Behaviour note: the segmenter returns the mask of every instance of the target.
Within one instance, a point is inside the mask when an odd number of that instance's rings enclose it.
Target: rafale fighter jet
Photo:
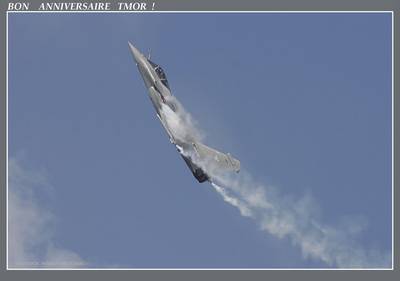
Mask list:
[[[205,167],[206,165],[211,169],[219,171],[232,171],[239,172],[240,168],[240,162],[229,154],[222,153],[201,143],[189,132],[179,132],[170,124],[165,112],[169,111],[179,117],[178,108],[178,104],[172,96],[169,85],[165,73],[161,67],[147,58],[136,48],[128,41],[129,46],[137,65],[139,71],[144,81],[145,85],[148,90],[151,101],[161,122],[171,141],[175,146],[194,176],[200,183],[207,180],[211,182],[210,175],[206,174],[204,170],[200,166]]]

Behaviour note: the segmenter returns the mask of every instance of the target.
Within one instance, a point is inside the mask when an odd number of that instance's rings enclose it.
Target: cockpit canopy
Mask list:
[[[170,89],[165,73],[161,67],[153,62],[149,60],[148,60],[157,74],[161,81],[164,85],[166,87],[170,90]]]

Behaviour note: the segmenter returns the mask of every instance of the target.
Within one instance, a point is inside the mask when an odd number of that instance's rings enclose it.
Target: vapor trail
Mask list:
[[[322,261],[329,266],[344,268],[391,268],[391,251],[383,253],[377,249],[366,250],[357,242],[356,235],[363,229],[363,220],[353,219],[350,224],[334,226],[326,225],[319,221],[320,216],[317,203],[310,194],[296,200],[287,195],[282,195],[277,188],[256,182],[250,174],[242,169],[239,175],[224,174],[207,163],[201,162],[197,157],[193,157],[197,165],[202,168],[211,179],[211,184],[227,203],[239,209],[242,216],[251,217],[262,230],[279,238],[287,237],[293,245],[298,246],[301,250],[304,258],[310,258]],[[202,136],[193,124],[193,119],[187,111],[172,97],[178,105],[176,112],[163,107],[163,114],[170,130],[176,132],[178,136],[186,136],[185,132],[189,132],[195,136]],[[189,151],[182,151],[187,156],[191,156]]]
[[[310,258],[323,261],[329,266],[344,268],[379,268],[391,266],[391,253],[383,253],[376,249],[366,250],[357,242],[356,235],[362,230],[363,220],[353,219],[349,225],[341,225],[334,227],[324,224],[319,219],[318,205],[310,195],[306,195],[296,200],[280,194],[278,189],[256,183],[248,173],[241,171],[244,175],[237,177],[231,177],[224,175],[213,174],[213,180],[219,182],[223,187],[213,183],[214,188],[221,194],[225,201],[238,208],[243,216],[252,217],[262,230],[279,238],[288,237],[292,243],[300,248],[304,258]],[[206,171],[212,174],[214,171]]]
[[[223,197],[224,201],[238,208],[240,212],[243,216],[250,217],[252,216],[251,210],[248,208],[244,202],[240,201],[240,199],[230,196],[226,190],[218,185],[212,182],[211,183],[211,184],[219,194]]]

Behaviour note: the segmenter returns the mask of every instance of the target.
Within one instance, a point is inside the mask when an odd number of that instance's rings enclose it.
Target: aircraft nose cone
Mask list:
[[[140,51],[137,50],[135,46],[128,41],[129,46],[132,53],[136,62],[139,62],[142,56],[142,53],[141,55]]]

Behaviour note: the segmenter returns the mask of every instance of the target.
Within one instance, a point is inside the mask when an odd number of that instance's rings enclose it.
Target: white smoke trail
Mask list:
[[[300,248],[304,257],[321,260],[328,265],[343,268],[379,268],[391,266],[391,253],[382,254],[377,250],[368,251],[358,244],[355,236],[361,229],[359,220],[353,219],[351,227],[347,226],[339,226],[335,228],[322,223],[318,220],[319,214],[317,204],[309,194],[297,200],[282,196],[275,188],[257,184],[244,170],[240,172],[244,174],[236,178],[213,173],[204,167],[208,173],[213,175],[214,179],[231,192],[227,201],[227,191],[220,192],[225,201],[238,208],[242,214],[253,218],[261,229],[279,238],[288,237],[292,243]]]
[[[198,130],[197,124],[188,112],[185,111],[183,107],[180,103],[175,97],[171,96],[167,96],[166,99],[167,104],[161,104],[161,113],[163,120],[167,120],[167,125],[170,130],[174,135],[177,138],[182,141],[193,141],[195,140],[200,141],[204,139],[204,134],[199,128]],[[174,112],[168,105],[170,105],[176,110]]]
[[[196,164],[204,170],[211,179],[213,188],[223,197],[224,201],[239,209],[241,215],[254,219],[261,229],[279,238],[288,237],[293,245],[300,247],[304,258],[310,258],[322,261],[329,266],[344,268],[391,268],[391,252],[385,253],[375,249],[366,251],[361,245],[357,243],[355,235],[362,230],[359,220],[353,220],[350,225],[333,227],[325,225],[319,221],[318,205],[309,194],[297,200],[279,194],[279,190],[273,187],[257,183],[250,174],[242,170],[239,175],[226,174],[222,173],[212,165],[201,161],[196,157],[192,157]],[[175,99],[171,98],[178,105],[175,113],[167,106],[163,107],[162,113],[170,130],[183,140],[190,138],[197,140],[202,135],[193,124],[193,119]],[[182,151],[187,156],[192,156],[190,151]]]
[[[212,182],[211,183],[211,184],[219,194],[223,197],[224,201],[225,201],[234,206],[237,207],[242,215],[248,217],[252,217],[253,214],[246,204],[239,199],[234,197],[231,197],[225,189],[226,188],[221,187],[218,185]]]

